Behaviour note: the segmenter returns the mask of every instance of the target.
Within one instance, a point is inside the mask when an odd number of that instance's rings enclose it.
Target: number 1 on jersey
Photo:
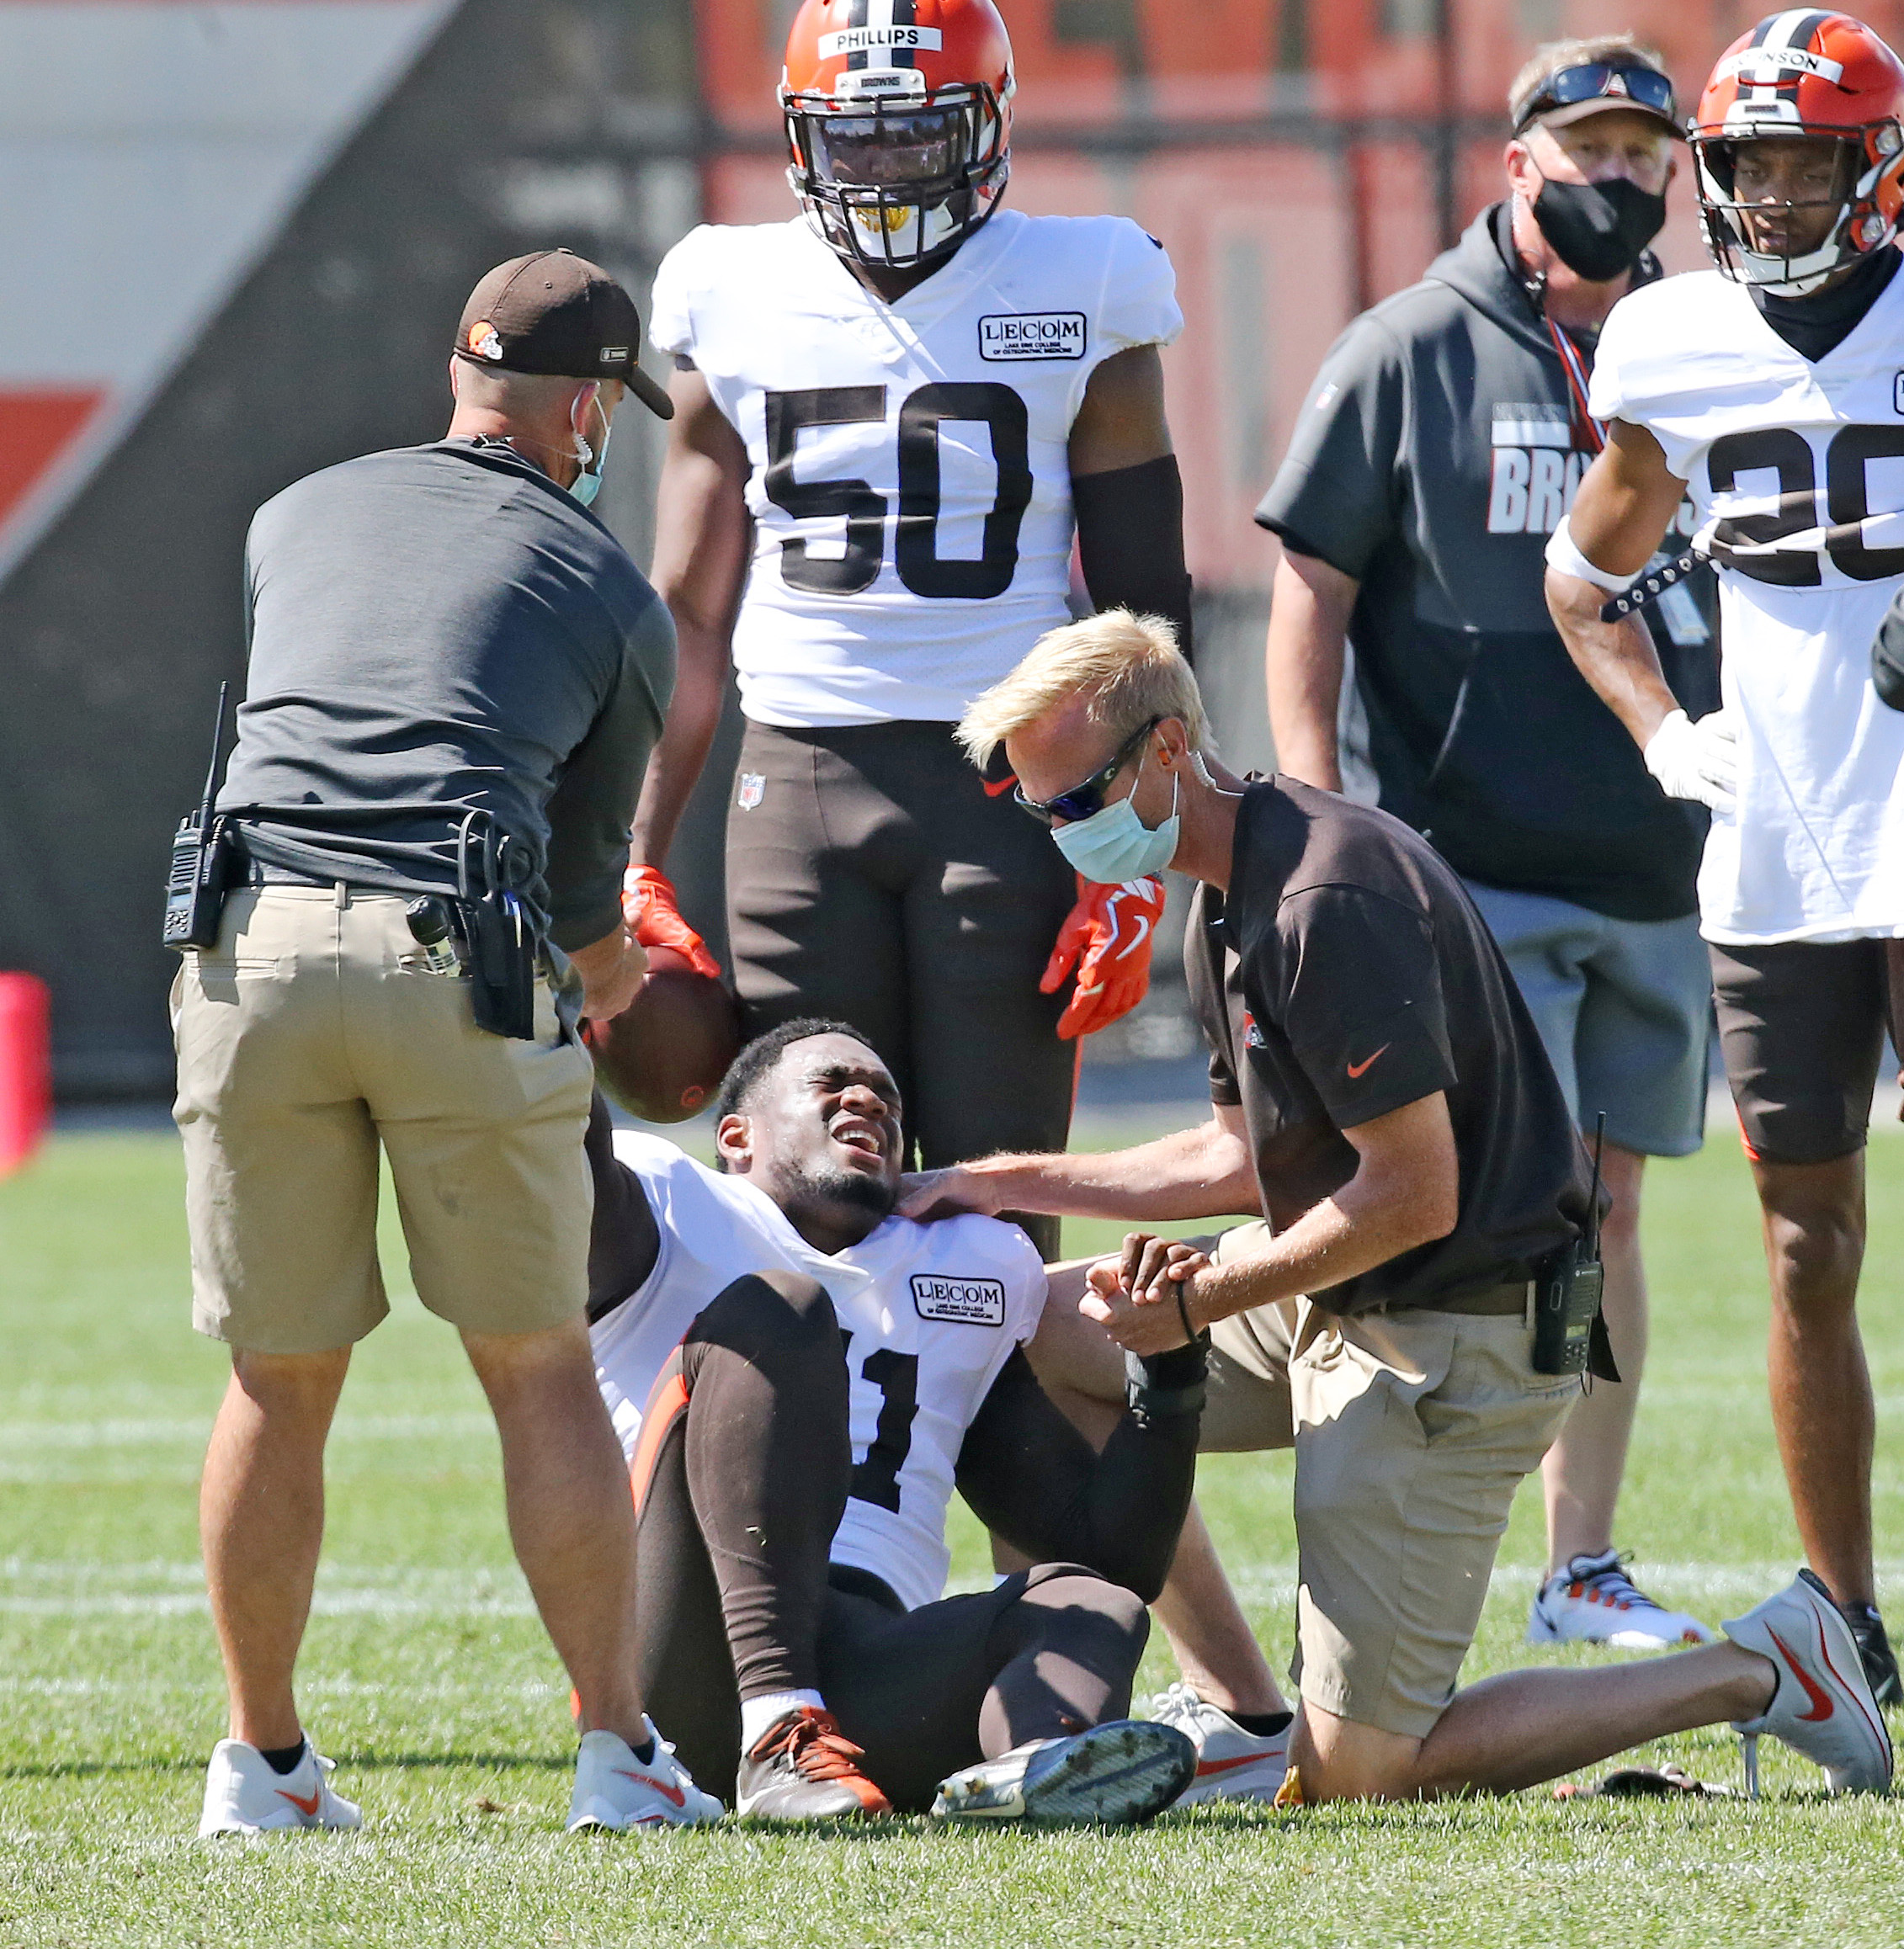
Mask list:
[[[901,1508],[899,1476],[910,1450],[912,1425],[917,1412],[917,1390],[918,1357],[878,1347],[869,1354],[860,1367],[861,1378],[880,1392],[882,1401],[874,1437],[864,1460],[854,1468],[848,1495],[896,1513]],[[843,1356],[848,1352],[853,1337],[851,1330],[841,1330]]]
[[[1004,593],[1017,571],[1019,530],[1033,491],[1025,402],[1011,387],[997,382],[944,383],[917,387],[901,405],[897,435],[898,510],[893,564],[903,586],[920,597],[982,599]],[[814,594],[853,594],[870,587],[882,567],[888,501],[862,478],[804,481],[795,477],[797,438],[801,428],[885,422],[886,388],[853,386],[764,393],[768,465],[762,481],[769,499],[797,520],[843,515],[846,526],[844,553],[837,560],[811,557],[805,538],[790,538],[781,547],[781,573],[788,587]],[[977,560],[939,557],[937,526],[942,509],[940,425],[945,420],[983,422],[989,429],[997,483],[993,503],[984,520],[982,551]]]

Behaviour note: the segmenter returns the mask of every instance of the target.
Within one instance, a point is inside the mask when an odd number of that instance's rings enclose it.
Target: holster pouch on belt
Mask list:
[[[466,815],[459,829],[459,895],[455,908],[465,944],[476,1025],[489,1033],[519,1039],[535,1040],[535,996],[542,951],[542,933],[535,911],[513,890],[531,868],[528,850],[496,826],[489,814],[478,810]]]
[[[1614,1383],[1620,1379],[1601,1311],[1604,1266],[1582,1240],[1575,1240],[1542,1260],[1534,1283],[1534,1336],[1531,1363],[1535,1372],[1545,1374],[1588,1374]]]

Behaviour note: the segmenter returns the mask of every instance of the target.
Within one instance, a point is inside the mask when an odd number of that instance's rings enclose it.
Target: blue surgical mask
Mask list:
[[[1181,774],[1174,774],[1172,813],[1155,830],[1144,826],[1132,805],[1135,784],[1130,794],[1086,819],[1053,827],[1053,839],[1066,859],[1086,879],[1102,884],[1119,884],[1162,871],[1174,857],[1179,841],[1180,821],[1177,809]],[[1141,778],[1144,759],[1137,769]]]
[[[582,469],[567,491],[583,507],[590,507],[600,491],[607,454],[612,435],[612,425],[604,412],[604,432],[598,455],[580,433],[577,431],[575,457],[581,464]]]

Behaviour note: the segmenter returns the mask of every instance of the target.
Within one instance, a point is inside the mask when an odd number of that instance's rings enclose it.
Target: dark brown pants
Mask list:
[[[1033,1739],[1057,1736],[1125,1714],[1148,1630],[1147,1613],[1137,1596],[1077,1564],[1045,1564],[980,1593],[951,1596],[907,1612],[879,1579],[827,1561],[852,1479],[847,1372],[839,1330],[827,1296],[814,1281],[777,1272],[735,1281],[701,1312],[652,1393],[632,1471],[639,1527],[638,1676],[646,1707],[704,1788],[730,1799],[740,1755],[740,1699],[796,1689],[819,1689],[848,1737],[865,1749],[864,1769],[901,1811],[923,1811],[945,1775]]]
[[[1865,1146],[1875,1084],[1887,1026],[1895,1039],[1904,1033],[1904,942],[1867,938],[1839,943],[1791,942],[1757,946],[1710,946],[1717,1017],[1726,1066],[1746,1144],[1755,1160],[1807,1166],[1848,1155]]]
[[[726,879],[734,974],[754,1033],[801,1015],[849,1022],[888,1063],[906,1097],[907,1134],[928,1168],[1003,1150],[1064,1148],[1075,1087],[1076,1047],[1055,1034],[1066,993],[1041,996],[1037,984],[1076,894],[1076,879],[1044,829],[1016,808],[1003,778],[981,779],[957,749],[949,724],[894,722],[798,730],[748,724],[728,819]],[[1057,1256],[1056,1220],[1029,1227],[1047,1259]]]

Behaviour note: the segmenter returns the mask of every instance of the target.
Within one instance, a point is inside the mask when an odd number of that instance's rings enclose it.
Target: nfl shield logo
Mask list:
[[[757,808],[763,799],[765,780],[763,774],[742,773],[739,778],[737,803],[739,809],[745,811]]]

